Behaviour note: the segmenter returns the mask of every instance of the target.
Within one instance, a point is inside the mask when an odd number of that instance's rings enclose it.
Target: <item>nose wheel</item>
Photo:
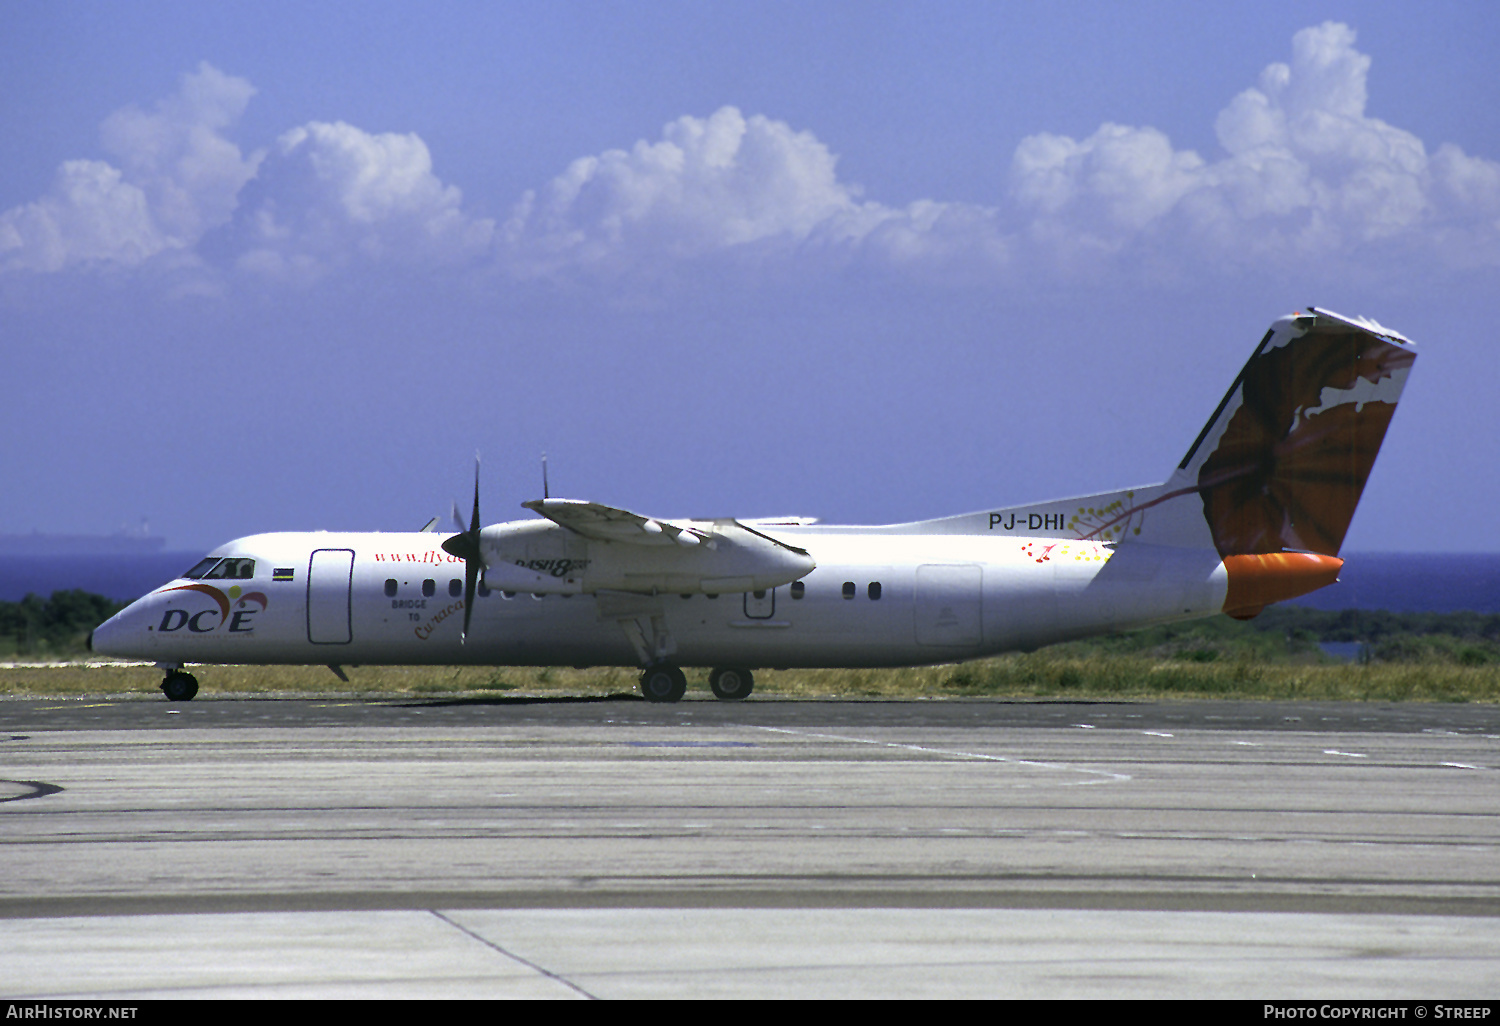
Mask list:
[[[160,686],[166,697],[171,701],[189,701],[195,696],[198,690],[198,682],[193,675],[177,670],[168,673]]]

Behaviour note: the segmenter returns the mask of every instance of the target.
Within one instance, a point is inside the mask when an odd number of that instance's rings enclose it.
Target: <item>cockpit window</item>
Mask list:
[[[183,578],[196,580],[203,578],[208,571],[219,563],[219,559],[215,557],[211,557],[203,560],[196,564],[182,575]]]
[[[222,559],[211,557],[201,561],[183,575],[186,579],[252,579],[254,575],[255,560],[251,558],[241,558],[235,557]]]

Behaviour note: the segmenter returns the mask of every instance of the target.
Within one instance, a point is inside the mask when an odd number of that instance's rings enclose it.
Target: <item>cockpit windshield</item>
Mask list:
[[[208,557],[196,564],[182,576],[187,579],[197,580],[202,579],[253,579],[255,570],[255,562],[254,558],[232,557],[228,558]]]
[[[215,557],[211,557],[203,560],[196,564],[190,569],[181,575],[182,578],[195,580],[200,579],[213,567],[221,560]]]

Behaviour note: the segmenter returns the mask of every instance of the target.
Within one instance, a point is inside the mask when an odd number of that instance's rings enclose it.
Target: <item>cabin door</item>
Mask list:
[[[352,639],[352,571],[355,553],[348,549],[319,549],[311,553],[307,583],[307,616],[308,640],[315,644],[349,644]]]

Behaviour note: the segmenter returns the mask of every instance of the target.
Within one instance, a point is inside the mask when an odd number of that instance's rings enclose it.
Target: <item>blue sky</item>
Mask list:
[[[1271,320],[1310,302],[1375,318],[1412,336],[1423,352],[1345,547],[1352,550],[1494,550],[1490,512],[1500,507],[1494,328],[1500,309],[1500,11],[1491,4],[832,3],[236,4],[12,2],[0,8],[0,531],[106,532],[145,520],[175,548],[194,549],[265,529],[411,529],[468,497],[474,450],[482,451],[485,521],[512,519],[540,489],[539,454],[549,452],[554,492],[665,516],[802,514],[844,523],[906,520],[1163,480]]]

